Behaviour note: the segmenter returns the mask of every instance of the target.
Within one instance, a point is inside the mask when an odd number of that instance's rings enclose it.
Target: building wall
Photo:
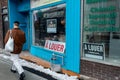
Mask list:
[[[93,62],[85,60],[81,60],[81,74],[84,75],[96,78],[99,80],[120,80],[120,67],[112,66],[113,65],[108,65],[100,63]]]
[[[45,49],[38,46],[36,46],[32,45],[30,53],[33,55],[48,61],[52,60],[51,59],[51,57],[53,53],[64,57],[64,65],[61,67],[67,70],[74,71],[72,72],[80,73],[80,63],[79,65],[80,61],[80,45],[78,44],[80,41],[80,22],[79,24],[80,20],[80,0],[75,0],[77,1],[71,0],[65,0],[66,6],[66,43],[65,41],[66,45],[65,54],[63,54],[55,52],[50,51]],[[51,4],[43,6],[40,7],[35,9],[35,10],[38,9],[38,10],[43,8],[46,7],[53,6],[63,3],[63,1],[61,2],[62,1]],[[31,21],[32,23],[32,18]],[[33,36],[33,33],[32,34]]]
[[[3,48],[3,28],[2,24],[3,26],[2,21],[2,13],[1,13],[3,8],[6,7],[7,7],[7,0],[0,0],[0,48]]]

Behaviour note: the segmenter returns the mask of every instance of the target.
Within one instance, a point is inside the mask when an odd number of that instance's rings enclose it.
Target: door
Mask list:
[[[29,30],[30,26],[29,20],[30,22],[29,16],[29,12],[23,12],[25,13],[20,13],[23,15],[24,19],[24,21],[22,20],[20,25],[20,29],[24,31],[26,36],[26,42],[23,47],[23,50],[29,50],[30,46],[30,39],[29,34],[30,30],[29,32],[30,28]]]
[[[4,41],[5,36],[9,28],[9,23],[8,16],[9,15],[5,14],[3,15],[2,16],[2,25],[3,29],[2,27],[3,31],[2,29],[3,33],[3,41]],[[4,43],[3,45],[4,48]],[[1,42],[3,43],[5,42]]]

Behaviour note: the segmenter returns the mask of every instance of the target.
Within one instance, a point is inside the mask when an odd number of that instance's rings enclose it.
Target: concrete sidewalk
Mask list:
[[[40,65],[44,67],[45,68],[50,68],[50,63],[46,61],[36,57],[32,55],[27,51],[23,51],[20,55],[20,58],[24,59],[31,62],[36,63],[38,65]],[[61,73],[70,75],[71,76],[78,76],[76,77],[80,78],[80,74],[78,74],[68,70],[63,69],[62,68]]]
[[[46,68],[50,68],[50,63],[41,59],[31,55],[29,52],[25,51],[21,53],[20,56],[21,58],[29,61],[32,62],[36,63],[36,64],[44,66]],[[77,77],[81,80],[97,80],[97,79],[83,75],[77,74],[73,72],[69,71],[62,70],[63,75],[64,73],[68,73],[66,74],[73,76],[79,76]]]
[[[46,68],[50,68],[50,63],[46,61],[36,57],[32,55],[27,51],[23,51],[20,55],[20,59],[21,58],[28,61],[35,63],[38,65],[40,65]],[[74,72],[69,71],[62,69],[62,72],[63,74],[67,74],[71,76],[79,76],[77,77],[81,80],[98,80],[84,75],[74,73]],[[1,53],[5,53],[3,49],[0,50]]]
[[[12,73],[10,70],[12,63],[12,62],[1,57],[0,58],[0,80],[18,80],[19,76],[18,73]],[[35,75],[37,74],[32,73],[29,71],[25,69],[25,76],[26,74],[25,80],[49,80],[41,76]]]

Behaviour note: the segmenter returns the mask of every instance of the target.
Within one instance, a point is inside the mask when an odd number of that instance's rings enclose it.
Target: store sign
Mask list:
[[[119,32],[120,30],[120,26],[116,24],[118,24],[119,23],[117,19],[118,19],[119,15],[118,7],[116,6],[119,6],[113,3],[116,1],[112,0],[85,0],[86,2],[85,7],[89,9],[84,12],[88,14],[86,14],[84,15],[88,17],[84,18],[88,20],[84,20],[89,22],[85,22],[84,31],[93,32]],[[108,4],[110,5],[105,5]]]
[[[47,33],[57,33],[57,19],[48,19],[47,22]]]
[[[83,43],[84,45],[83,44],[84,56],[86,57],[100,59],[105,59],[105,53],[104,44],[94,43]]]
[[[44,48],[48,49],[49,50],[61,53],[64,53],[65,49],[65,43],[56,41],[46,40]]]
[[[62,0],[31,0],[31,8],[33,8],[41,6],[52,3],[57,2]]]
[[[89,4],[95,3],[106,2],[110,0],[108,0],[86,0],[86,3]]]
[[[58,10],[60,11],[56,11],[45,13],[44,14],[44,18],[48,18],[59,17],[63,17],[65,13],[65,11],[61,10],[62,11]]]

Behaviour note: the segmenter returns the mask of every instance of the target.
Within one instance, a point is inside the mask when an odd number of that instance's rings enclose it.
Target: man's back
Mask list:
[[[12,34],[14,41],[14,53],[17,54],[21,52],[22,50],[23,44],[24,44],[26,40],[25,37],[25,33],[21,30],[19,28],[15,28],[12,30]]]
[[[22,50],[23,45],[25,42],[26,41],[25,34],[22,30],[19,29],[21,28],[13,28],[12,32],[12,36],[14,40],[14,49],[13,53],[15,54],[19,54]],[[5,45],[7,43],[10,33],[10,31],[8,31],[5,38]]]

